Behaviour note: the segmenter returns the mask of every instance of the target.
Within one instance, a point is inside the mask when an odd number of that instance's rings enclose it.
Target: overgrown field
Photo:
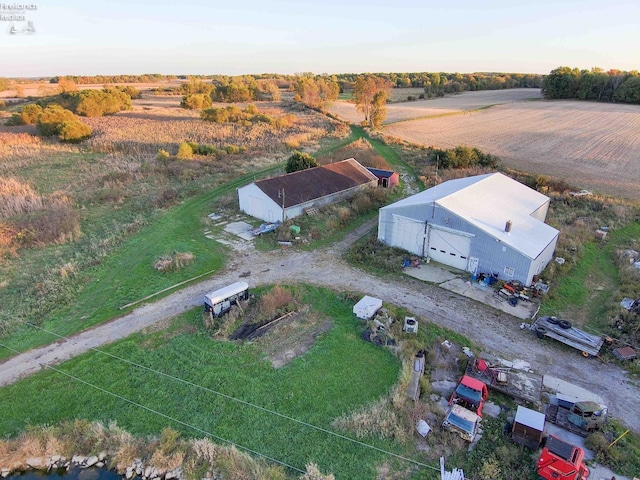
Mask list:
[[[139,104],[135,111],[94,119],[97,136],[90,143],[73,146],[34,137],[32,127],[0,127],[0,176],[6,181],[0,195],[0,298],[3,306],[0,322],[0,334],[11,335],[14,348],[23,349],[49,341],[18,328],[23,321],[30,321],[67,334],[114,317],[119,313],[119,306],[203,273],[221,269],[225,260],[225,247],[205,237],[203,233],[211,227],[206,215],[234,201],[235,189],[259,177],[275,173],[291,151],[280,136],[310,147],[321,138],[330,141],[348,134],[348,128],[311,111],[296,114],[297,123],[284,132],[271,131],[262,126],[218,126],[201,121],[188,111],[172,107],[146,107]],[[194,158],[188,161],[155,158],[159,148],[167,148],[174,153],[179,143],[186,140],[215,143],[217,136],[235,127],[234,139],[247,148],[243,153]],[[191,263],[176,271],[158,271],[154,267],[158,261],[176,253],[191,256]],[[62,223],[66,217],[51,212],[51,205],[60,205],[75,215],[72,223]],[[284,107],[264,107],[267,111],[284,113]]]

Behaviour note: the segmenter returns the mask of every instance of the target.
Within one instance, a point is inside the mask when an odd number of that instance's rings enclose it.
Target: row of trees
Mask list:
[[[49,79],[49,83],[56,84],[63,80],[70,81],[76,84],[96,84],[101,85],[115,83],[154,83],[171,80],[177,77],[174,75],[150,74],[144,74],[140,75],[106,75],[84,76],[55,76]]]
[[[610,70],[606,71],[600,68],[593,68],[589,70],[581,70],[564,66],[553,70],[545,78],[543,84],[542,91],[546,99],[570,99],[593,100],[607,102],[618,102],[640,104],[640,74],[637,70],[631,71]]]

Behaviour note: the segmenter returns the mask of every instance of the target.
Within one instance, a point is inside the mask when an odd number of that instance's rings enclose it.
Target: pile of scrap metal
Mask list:
[[[620,303],[621,307],[628,311],[637,315],[640,314],[640,298],[636,299],[627,298],[625,297]]]

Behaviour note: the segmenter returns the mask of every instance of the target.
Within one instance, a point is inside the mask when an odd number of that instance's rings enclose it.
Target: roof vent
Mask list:
[[[510,220],[509,219],[506,223],[504,232],[509,233],[511,231],[512,227],[512,221]]]

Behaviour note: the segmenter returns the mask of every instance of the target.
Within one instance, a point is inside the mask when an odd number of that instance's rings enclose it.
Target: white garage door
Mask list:
[[[425,224],[421,222],[405,217],[393,214],[393,219],[394,223],[393,230],[393,236],[391,245],[405,250],[416,255],[422,256],[425,242]]]
[[[462,270],[466,270],[469,257],[471,242],[471,237],[463,234],[448,230],[444,230],[436,227],[430,226],[428,236],[428,245],[425,252],[425,256],[429,256],[433,260]]]

